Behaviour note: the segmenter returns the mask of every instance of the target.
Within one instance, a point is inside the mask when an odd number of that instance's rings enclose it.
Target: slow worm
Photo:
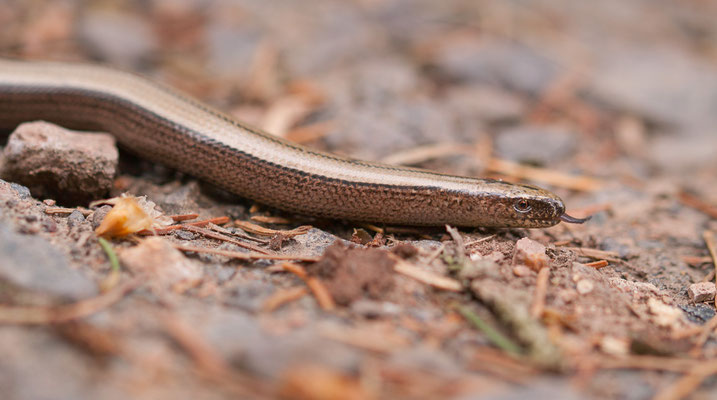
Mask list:
[[[8,130],[25,121],[44,120],[74,129],[107,131],[115,135],[120,145],[141,156],[203,179],[231,192],[283,210],[321,217],[390,224],[419,225],[444,225],[498,227],[548,227],[563,221],[577,223],[584,221],[567,215],[562,200],[553,193],[537,187],[483,179],[446,175],[418,169],[393,166],[350,159],[316,151],[294,144],[253,128],[194,99],[161,85],[129,73],[94,65],[0,60],[0,129]]]

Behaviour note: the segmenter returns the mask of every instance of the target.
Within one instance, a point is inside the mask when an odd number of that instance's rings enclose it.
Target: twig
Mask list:
[[[456,292],[461,292],[463,288],[462,284],[457,280],[430,272],[419,268],[402,260],[398,259],[393,267],[395,271],[421,282],[440,289]]]
[[[717,244],[713,232],[709,230],[705,230],[703,233],[703,238],[709,251],[714,267],[716,283],[717,283]]]
[[[257,253],[270,254],[269,252],[263,249],[253,245],[239,241],[227,236],[207,229],[189,225],[186,225],[182,228],[188,231],[200,234],[206,237],[230,243],[234,244],[240,247],[245,248],[257,252]]]
[[[278,290],[263,302],[262,309],[265,312],[271,312],[277,309],[287,303],[295,301],[306,295],[308,292],[306,287],[301,286],[291,288]]]
[[[558,247],[561,249],[569,250],[574,252],[581,256],[585,257],[599,260],[603,259],[609,261],[618,262],[622,261],[619,258],[619,254],[615,252],[583,247]]]
[[[521,350],[516,344],[506,337],[493,327],[486,322],[471,310],[464,306],[458,306],[457,310],[466,320],[472,324],[479,330],[485,334],[487,339],[496,346],[506,352],[513,355],[520,356]]]
[[[43,211],[47,214],[70,214],[75,211],[79,211],[80,212],[85,216],[87,216],[93,213],[93,211],[84,209],[76,208],[53,207],[48,207]]]
[[[681,191],[678,195],[679,200],[684,204],[701,212],[713,218],[717,219],[717,206],[712,205],[689,193],[685,191]]]
[[[178,222],[195,219],[200,215],[196,213],[188,213],[190,214],[185,214],[175,215],[169,216],[173,221]]]
[[[121,299],[127,294],[139,286],[145,279],[142,275],[117,286],[109,291],[93,298],[79,301],[75,303],[65,305],[45,307],[25,306],[0,306],[0,324],[23,324],[34,325],[66,322],[77,319],[83,318],[107,308]]]
[[[295,255],[266,254],[262,253],[246,253],[235,251],[217,249],[173,244],[174,247],[182,251],[201,253],[215,254],[237,259],[250,260],[255,260],[260,259],[289,261],[314,262],[318,261],[319,257]]]
[[[282,264],[283,269],[296,275],[304,281],[307,286],[311,290],[319,305],[323,310],[328,311],[335,309],[335,303],[328,290],[318,278],[310,276],[302,266],[288,262]]]
[[[537,319],[541,317],[544,311],[548,285],[549,281],[550,270],[547,266],[539,270],[537,275],[536,286],[533,301],[531,308],[531,313],[532,317]]]
[[[584,263],[583,265],[597,269],[600,269],[609,265],[609,262],[606,260],[600,260],[596,261],[588,263]]]

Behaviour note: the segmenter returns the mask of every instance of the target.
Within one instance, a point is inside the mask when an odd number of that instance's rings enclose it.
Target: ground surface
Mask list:
[[[179,253],[165,243],[246,252],[238,244],[209,238],[202,231],[181,229],[149,242],[133,237],[111,241],[123,264],[116,276],[94,233],[108,207],[83,213],[51,213],[58,206],[18,185],[0,181],[0,390],[5,399],[71,398],[75,399],[275,397],[300,398],[670,398],[715,396],[717,341],[713,334],[714,302],[692,304],[686,291],[691,283],[715,280],[704,237],[717,230],[717,112],[717,3],[708,1],[625,1],[577,2],[550,0],[531,2],[361,0],[353,1],[1,1],[0,55],[20,58],[104,62],[170,84],[268,131],[309,146],[361,158],[406,163],[445,172],[531,182],[558,192],[575,216],[595,215],[589,223],[536,230],[405,230],[295,217],[232,196],[121,152],[120,171],[111,194],[145,195],[167,215],[198,213],[200,219],[222,217],[285,230],[311,224],[309,232],[288,239],[286,234],[248,242],[272,253],[321,257],[319,262],[282,267],[283,261],[244,261],[217,254]],[[537,274],[514,255],[517,240],[525,237],[547,246],[548,268]],[[262,216],[287,218],[282,225],[262,223]],[[513,162],[537,168],[515,169]],[[223,225],[235,233],[234,221]]]

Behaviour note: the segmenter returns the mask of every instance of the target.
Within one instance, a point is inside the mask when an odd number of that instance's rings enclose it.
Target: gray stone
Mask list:
[[[24,200],[32,197],[30,190],[25,186],[12,182],[11,181],[10,185],[12,189],[16,191],[19,196],[19,198]]]
[[[0,223],[0,275],[0,279],[20,287],[41,292],[73,299],[80,299],[89,297],[97,293],[96,286],[90,279],[80,272],[69,267],[65,257],[45,240],[38,237],[24,236],[15,233],[6,225]]]
[[[67,223],[69,227],[74,227],[79,225],[85,221],[85,218],[83,214],[79,210],[74,210],[68,217],[67,219]]]
[[[4,150],[4,162],[0,172],[5,179],[14,181],[27,185],[36,197],[49,197],[74,204],[86,202],[106,195],[111,187],[117,167],[118,155],[113,136],[107,134],[74,132],[46,122],[23,123],[12,133]]]
[[[526,125],[505,130],[497,136],[495,144],[498,155],[510,160],[546,165],[573,155],[577,142],[577,137],[575,133],[558,127],[546,127]]]

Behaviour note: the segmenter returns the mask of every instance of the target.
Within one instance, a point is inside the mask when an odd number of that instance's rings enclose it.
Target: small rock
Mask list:
[[[546,253],[546,247],[539,243],[528,238],[523,238],[517,241],[512,265],[523,264],[535,271],[539,271],[541,269],[549,266],[550,260]]]
[[[512,271],[515,276],[519,277],[523,277],[531,275],[535,274],[534,273],[534,271],[524,265],[516,265],[513,269]]]
[[[191,232],[180,229],[174,231],[173,234],[176,237],[183,240],[192,240],[196,238],[196,234],[195,234]]]
[[[91,214],[89,215],[88,220],[91,223],[93,231],[99,227],[106,216],[112,209],[113,207],[109,205],[104,205],[97,209]]]
[[[716,313],[713,306],[702,303],[698,304],[692,305],[681,305],[680,307],[685,313],[688,319],[694,323],[703,324],[705,323],[714,317]]]
[[[96,286],[88,277],[68,265],[64,256],[45,240],[38,237],[23,236],[13,232],[5,225],[0,224],[0,275],[0,279],[20,287],[76,300],[89,297],[96,294]]]
[[[688,295],[691,301],[695,303],[710,301],[715,298],[715,294],[717,290],[713,282],[701,282],[690,285],[688,289]]]
[[[594,283],[591,281],[587,279],[580,279],[576,284],[576,289],[579,294],[584,295],[590,293],[594,288]]]
[[[627,340],[619,338],[612,336],[606,336],[601,339],[599,344],[601,349],[604,353],[609,354],[615,356],[626,356],[629,352],[630,344]]]
[[[75,210],[68,216],[67,221],[67,223],[69,227],[74,227],[79,225],[86,220],[83,214],[79,210]]]
[[[566,158],[574,153],[577,141],[575,133],[559,127],[548,127],[529,125],[525,125],[501,131],[497,137],[495,142],[497,153],[504,158],[515,161],[545,165]]]
[[[201,280],[203,275],[201,268],[173,247],[165,239],[154,237],[145,240],[135,247],[119,252],[120,262],[135,274],[145,273],[149,275],[148,281],[157,289],[171,288],[179,293],[197,285]]]
[[[52,197],[71,204],[83,203],[104,196],[111,187],[116,170],[118,159],[118,153],[113,136],[107,134],[74,132],[46,122],[23,123],[12,133],[4,150],[4,162],[0,173],[6,179],[25,184],[36,197]]]
[[[25,186],[13,182],[11,183],[10,184],[11,188],[15,190],[18,194],[20,198],[24,200],[32,197],[30,190]]]
[[[41,224],[44,230],[49,233],[53,233],[57,231],[57,225],[52,219],[48,218],[43,218]]]

